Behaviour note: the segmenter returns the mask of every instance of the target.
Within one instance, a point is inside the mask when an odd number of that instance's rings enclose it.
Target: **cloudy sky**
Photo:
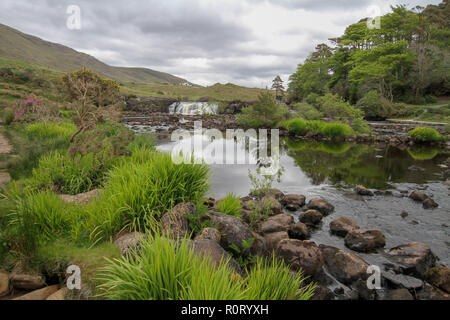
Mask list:
[[[346,26],[373,14],[375,5],[382,15],[389,11],[390,5],[405,4],[409,7],[430,4],[439,4],[441,0],[124,0],[32,0],[0,0],[0,22],[49,41],[60,43],[89,54],[111,65],[145,67],[173,74],[202,85],[230,82],[251,87],[266,87],[277,74],[286,81],[317,44],[342,34]],[[67,21],[70,16],[67,12],[68,5],[78,5],[81,15],[81,30],[71,30],[67,28]]]

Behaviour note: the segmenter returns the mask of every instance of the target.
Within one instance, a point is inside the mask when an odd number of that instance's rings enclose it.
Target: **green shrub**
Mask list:
[[[305,99],[306,102],[311,105],[316,106],[318,102],[318,98],[320,97],[319,94],[315,93],[310,93]]]
[[[4,124],[8,126],[9,125],[14,121],[15,117],[14,111],[10,110],[4,110],[2,113],[2,117]]]
[[[86,229],[97,233],[96,238],[103,238],[111,236],[118,232],[125,226],[142,230],[154,220],[158,220],[165,213],[177,204],[183,202],[192,202],[196,203],[201,200],[208,189],[209,167],[203,164],[175,164],[172,160],[170,155],[143,148],[135,150],[130,158],[126,158],[116,167],[107,173],[107,181],[104,185],[103,197],[87,208],[89,217]]]
[[[308,120],[320,120],[323,116],[324,115],[320,112],[313,106],[307,103],[297,103],[292,106],[295,111],[296,111],[298,116],[301,118]]]
[[[311,284],[304,286],[303,284],[305,280],[301,273],[291,274],[289,267],[282,261],[275,258],[268,260],[262,258],[258,258],[257,263],[250,269],[246,286],[246,298],[250,300],[309,300],[314,294],[315,285]]]
[[[408,135],[412,137],[414,141],[419,142],[435,142],[442,141],[442,137],[435,129],[427,127],[417,127],[409,132]]]
[[[341,139],[346,137],[353,133],[353,131],[351,127],[345,124],[339,123],[327,123],[321,128],[320,133],[324,136],[333,139]]]
[[[364,113],[366,119],[371,119],[375,120],[380,119],[385,119],[391,114],[392,110],[392,106],[390,102],[386,99],[381,96],[377,90],[372,90],[367,92],[365,96],[357,102],[357,107],[361,109]]]
[[[99,280],[102,284],[99,287],[101,295],[109,299],[120,300],[181,300],[185,299],[194,300],[238,300],[243,298],[241,287],[242,281],[236,280],[231,269],[227,264],[223,263],[216,269],[207,259],[201,259],[195,256],[187,238],[178,242],[156,235],[141,242],[139,253],[132,259],[123,258],[109,261],[108,265],[102,269]]]
[[[284,126],[288,131],[288,132],[295,135],[303,135],[307,133],[308,132],[307,123],[304,119],[296,118],[285,122]]]
[[[220,212],[229,215],[237,217],[240,217],[242,208],[240,200],[234,193],[228,193],[226,197],[223,199],[218,201],[216,205],[216,209]]]
[[[258,101],[253,105],[242,109],[242,113],[237,116],[237,124],[245,128],[275,128],[281,121],[289,118],[290,114],[288,108],[284,105],[278,104],[271,93],[261,93],[258,98]]]

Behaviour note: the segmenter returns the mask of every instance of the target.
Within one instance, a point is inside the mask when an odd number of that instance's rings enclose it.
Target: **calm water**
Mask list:
[[[309,199],[316,197],[324,198],[334,205],[336,209],[334,213],[324,219],[321,227],[310,238],[318,244],[327,244],[345,249],[343,239],[329,234],[329,222],[341,216],[346,216],[354,220],[363,228],[377,228],[383,231],[387,239],[387,248],[411,241],[419,241],[428,244],[443,263],[450,265],[450,239],[449,235],[450,211],[449,188],[443,183],[449,175],[445,164],[450,154],[444,150],[433,148],[410,148],[402,149],[386,146],[369,146],[360,144],[309,142],[286,139],[281,141],[280,161],[283,171],[280,181],[274,181],[273,187],[277,188],[286,193],[304,194]],[[211,185],[210,196],[219,199],[232,192],[240,196],[247,196],[251,188],[249,169],[254,175],[257,164],[249,165],[211,165]],[[409,193],[415,189],[421,189],[432,197],[439,204],[439,208],[432,210],[423,210],[422,205],[400,194]],[[358,183],[375,190],[392,190],[393,196],[356,197],[352,190]],[[160,150],[170,152],[177,143],[161,140],[158,147]],[[369,262],[380,263],[382,256],[375,254],[369,255],[359,254]],[[226,141],[218,139],[213,144],[235,144],[237,149],[244,149],[245,145],[231,140]],[[188,150],[192,141],[188,139],[177,144]],[[257,160],[253,150],[246,154],[251,160]],[[409,215],[405,219],[400,216],[401,211],[407,211]],[[300,211],[293,215],[298,218]]]

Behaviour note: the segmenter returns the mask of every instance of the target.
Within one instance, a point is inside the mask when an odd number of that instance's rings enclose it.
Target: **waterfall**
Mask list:
[[[176,102],[169,106],[169,113],[173,114],[192,115],[216,114],[218,110],[218,104],[210,104],[206,102]]]

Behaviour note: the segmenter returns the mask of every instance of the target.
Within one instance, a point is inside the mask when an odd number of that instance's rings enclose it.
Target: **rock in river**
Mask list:
[[[327,269],[337,280],[343,283],[348,285],[359,279],[367,279],[368,275],[367,272],[367,268],[370,266],[366,262],[354,254],[350,252],[329,246],[324,245],[320,245],[320,248],[322,251]]]
[[[309,232],[308,228],[304,223],[300,222],[298,223],[290,226],[290,227],[288,231],[289,238],[301,240],[305,240],[309,238]]]
[[[375,249],[384,247],[386,243],[385,237],[381,231],[375,229],[371,230],[353,229],[348,232],[345,238],[345,245],[349,248],[356,251],[361,252],[370,252],[375,250]]]
[[[374,193],[365,187],[360,185],[359,185],[355,188],[355,192],[360,195],[365,196],[374,196]]]
[[[319,273],[324,263],[324,261],[322,253],[318,246],[312,241],[304,241],[293,239],[280,240],[275,253],[281,258],[295,271],[303,270],[305,276],[313,276]]]
[[[334,206],[322,199],[314,198],[309,201],[308,206],[307,204],[308,209],[311,209],[316,210],[320,212],[324,215],[328,215],[332,213],[334,210]]]
[[[437,208],[439,206],[435,201],[430,198],[429,198],[423,201],[423,208],[426,209],[430,209]]]
[[[440,288],[448,293],[450,293],[450,268],[446,267],[436,267],[426,271],[425,276],[426,281],[435,286]]]
[[[299,220],[309,226],[315,226],[320,223],[323,218],[323,216],[319,211],[315,210],[307,210],[300,215]]]
[[[415,190],[408,196],[415,201],[420,202],[422,202],[429,198],[426,194],[420,191],[416,190]]]
[[[330,224],[330,232],[334,234],[341,237],[345,237],[349,231],[357,229],[361,229],[357,223],[350,219],[346,217],[341,217],[332,221]]]
[[[283,231],[287,231],[289,228],[294,222],[294,218],[292,215],[288,214],[278,214],[280,215],[273,216],[264,221],[259,224],[259,230],[261,234],[265,234]]]
[[[283,205],[290,211],[296,211],[298,210],[305,205],[305,200],[306,200],[305,196],[301,195],[293,194],[288,194],[283,197],[280,202]]]
[[[412,274],[423,278],[426,271],[435,265],[436,259],[429,246],[423,243],[417,242],[411,242],[393,248],[386,251],[388,257],[402,266],[402,268],[406,274]]]

